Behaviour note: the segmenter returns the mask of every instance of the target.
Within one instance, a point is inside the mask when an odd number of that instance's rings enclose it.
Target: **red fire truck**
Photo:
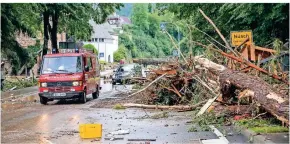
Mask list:
[[[48,54],[43,57],[40,73],[39,82],[39,95],[41,104],[47,104],[47,102],[57,99],[78,99],[82,103],[86,103],[87,98],[86,98],[88,94],[92,94],[92,96],[95,100],[99,95],[100,83],[100,67],[97,55],[90,51],[84,49],[72,42],[62,42],[60,44],[59,53],[55,53],[56,49],[53,49],[52,54]]]

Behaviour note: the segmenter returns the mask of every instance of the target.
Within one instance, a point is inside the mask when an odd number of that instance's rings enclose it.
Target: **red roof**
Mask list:
[[[119,17],[124,21],[123,24],[131,24],[131,20],[127,17],[123,16]]]

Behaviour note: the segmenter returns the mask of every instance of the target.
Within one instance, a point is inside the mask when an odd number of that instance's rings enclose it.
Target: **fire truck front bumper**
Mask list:
[[[73,92],[65,92],[61,93],[49,92],[45,92],[39,93],[40,98],[41,97],[45,97],[49,99],[69,99],[80,98],[83,94],[83,92],[79,92],[75,91]]]

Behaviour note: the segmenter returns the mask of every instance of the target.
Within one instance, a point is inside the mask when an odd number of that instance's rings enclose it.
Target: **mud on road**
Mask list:
[[[132,86],[129,85],[125,86],[120,85],[113,87],[110,82],[102,81],[103,87],[99,98],[93,100],[90,94],[88,97],[88,102],[85,104],[81,104],[74,100],[60,101],[55,101],[51,102],[47,105],[43,105],[39,104],[39,100],[37,95],[23,95],[20,97],[11,97],[2,101],[2,120],[1,118],[2,143],[69,143],[73,144],[86,143],[128,143],[127,139],[155,139],[157,140],[149,143],[191,143],[196,139],[210,139],[217,138],[215,134],[211,132],[187,132],[190,126],[186,123],[192,119],[191,112],[180,113],[171,111],[132,109],[116,110],[112,108],[116,103],[134,102],[139,100],[126,97]],[[101,140],[91,139],[81,139],[78,132],[79,125],[85,123],[101,123],[103,128],[103,136]],[[118,130],[129,131],[129,134],[112,136],[109,133]],[[242,137],[234,140],[240,142],[246,142]],[[166,111],[166,117],[156,117],[156,115],[161,115],[165,113]],[[116,137],[123,138],[120,140],[115,140],[111,137]]]

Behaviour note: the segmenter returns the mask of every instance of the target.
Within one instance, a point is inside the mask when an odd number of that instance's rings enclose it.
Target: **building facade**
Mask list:
[[[109,23],[100,24],[96,24],[95,22],[91,20],[89,23],[91,24],[93,28],[93,32],[90,40],[86,42],[83,43],[86,44],[91,44],[95,46],[99,53],[99,58],[102,62],[103,61],[110,63],[113,62],[113,54],[118,48],[118,35],[114,33],[113,29]]]

